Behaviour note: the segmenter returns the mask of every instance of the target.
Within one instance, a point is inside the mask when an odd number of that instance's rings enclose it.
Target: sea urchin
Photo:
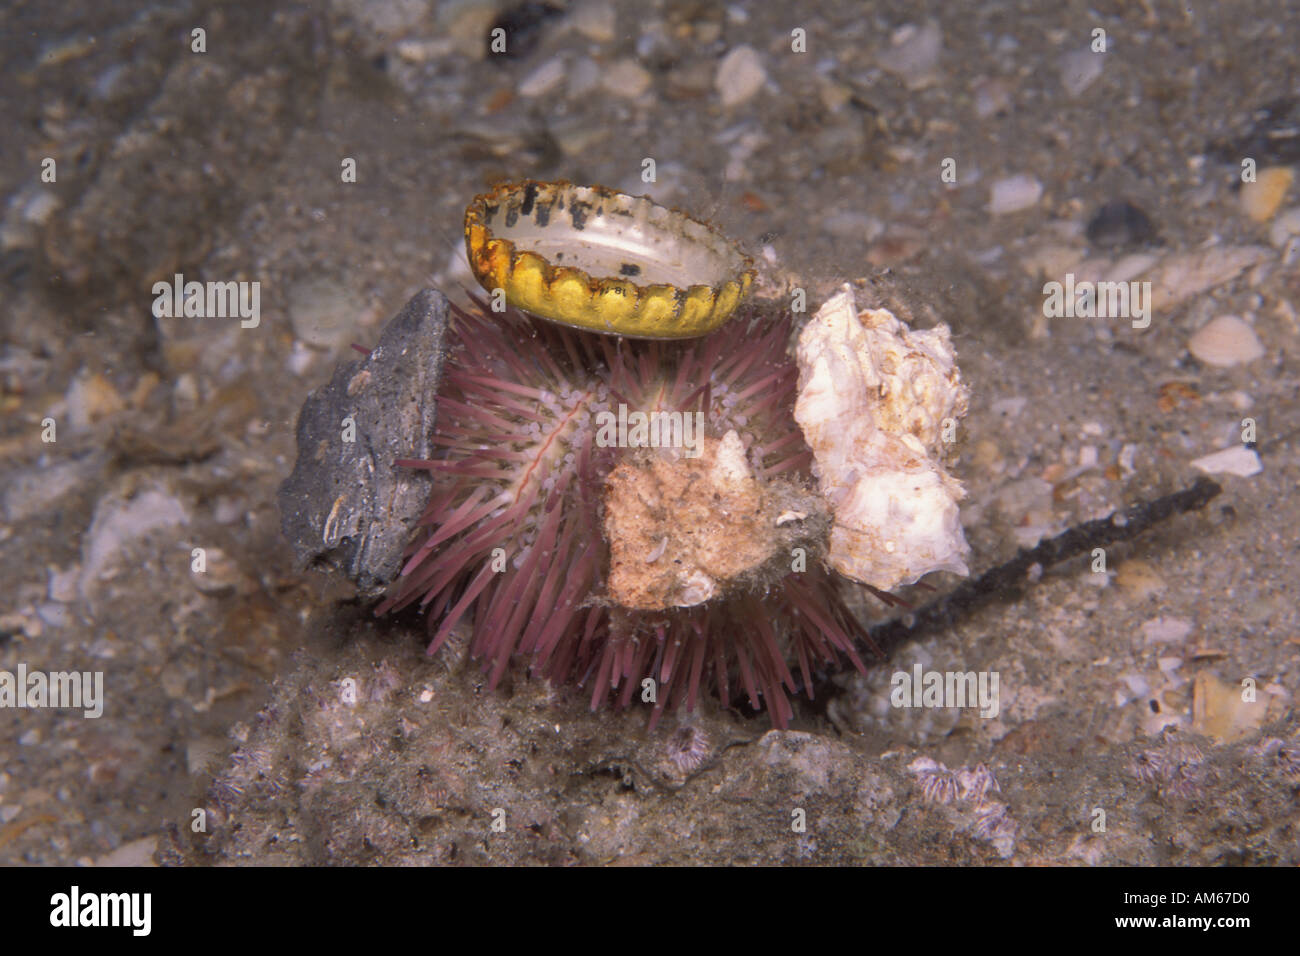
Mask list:
[[[546,679],[590,686],[592,709],[611,696],[624,707],[650,677],[654,682],[652,725],[666,708],[694,707],[702,686],[715,689],[725,706],[737,686],[754,709],[766,708],[774,725],[784,727],[793,714],[788,695],[810,687],[813,667],[849,661],[862,668],[855,646],[865,635],[843,599],[843,582],[820,560],[829,520],[811,479],[811,453],[792,416],[798,372],[788,352],[791,316],[741,317],[706,338],[680,342],[641,341],[576,331],[508,310],[495,314],[477,299],[477,308],[454,309],[430,459],[397,462],[431,472],[435,486],[403,566],[378,613],[418,604],[427,613],[433,654],[462,620],[472,628],[471,655],[481,659],[494,687],[516,656]]]

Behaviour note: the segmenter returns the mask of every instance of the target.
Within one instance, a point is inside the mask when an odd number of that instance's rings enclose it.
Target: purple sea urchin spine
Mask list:
[[[399,465],[427,468],[439,478],[420,525],[424,531],[392,594],[379,608],[380,613],[419,601],[433,620],[441,622],[429,648],[435,652],[461,617],[474,607],[474,653],[493,661],[492,684],[499,680],[512,653],[532,651],[544,660],[582,611],[581,605],[596,582],[595,553],[581,544],[600,538],[599,526],[587,520],[595,515],[598,473],[585,408],[595,394],[595,382],[583,374],[581,363],[596,361],[572,335],[546,328],[529,329],[542,343],[526,340],[522,317],[510,316],[502,324],[458,310],[453,326],[456,342],[438,399],[438,426],[433,442],[445,450],[441,457],[427,461],[400,461]]]
[[[608,593],[609,547],[602,522],[607,477],[632,449],[600,446],[594,417],[622,405],[640,412],[702,413],[712,442],[736,431],[755,478],[809,483],[811,454],[791,416],[797,371],[787,352],[789,317],[752,332],[735,323],[704,339],[681,343],[644,342],[593,336],[530,320],[518,312],[493,314],[480,310],[456,310],[437,413],[436,457],[397,463],[431,471],[436,484],[399,578],[378,611],[382,613],[418,603],[429,616],[432,654],[461,620],[472,621],[471,653],[482,660],[494,687],[514,656],[526,659],[543,677],[589,684],[593,709],[610,696],[626,707],[647,676],[658,683],[653,723],[665,708],[695,707],[701,684],[711,684],[726,705],[735,684],[756,710],[766,706],[774,725],[785,726],[794,714],[788,696],[811,685],[813,666],[847,660],[864,667],[853,648],[861,629],[839,595],[840,582],[812,556],[805,569],[773,576],[760,595],[741,588],[690,606],[648,611],[617,606]]]

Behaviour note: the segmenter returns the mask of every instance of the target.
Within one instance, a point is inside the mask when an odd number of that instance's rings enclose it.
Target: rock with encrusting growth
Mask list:
[[[815,862],[839,865],[992,863],[1124,865],[1300,862],[1293,834],[1300,819],[1293,791],[1300,774],[1300,718],[1293,714],[1238,742],[1221,746],[1196,735],[1174,734],[1102,748],[1073,745],[1083,731],[1064,715],[1051,723],[1060,745],[1031,759],[971,748],[940,760],[910,745],[870,754],[817,732],[769,731],[705,701],[691,723],[645,735],[640,713],[592,714],[583,699],[565,699],[544,682],[519,680],[512,694],[481,694],[467,674],[459,677],[413,642],[396,645],[375,637],[372,624],[348,620],[335,628],[352,636],[318,635],[320,645],[280,678],[267,708],[231,733],[237,748],[207,790],[208,831],[169,827],[158,856],[163,864],[287,865],[680,864]],[[1123,784],[1108,791],[1106,834],[1089,829],[1098,781],[1118,774]]]

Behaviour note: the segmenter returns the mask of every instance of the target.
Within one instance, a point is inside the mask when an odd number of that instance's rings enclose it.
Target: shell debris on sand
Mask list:
[[[914,332],[886,309],[858,311],[848,285],[820,309],[800,335],[798,346],[799,388],[794,415],[815,455],[814,474],[834,516],[828,558],[835,571],[884,591],[912,583],[935,569],[968,575],[965,557],[969,550],[959,519],[958,501],[964,496],[962,485],[945,470],[942,452],[946,420],[954,422],[967,411],[969,391],[961,381],[947,325]]]
[[[1042,184],[1032,176],[1020,174],[998,180],[992,184],[988,209],[992,215],[1008,214],[1025,210],[1036,206],[1043,194]]]
[[[1193,356],[1204,363],[1218,367],[1227,367],[1250,362],[1262,357],[1265,351],[1257,335],[1249,323],[1234,315],[1221,315],[1206,324],[1191,336],[1188,347]]]
[[[730,109],[747,101],[759,92],[768,79],[760,54],[750,46],[742,45],[732,49],[719,63],[715,79],[715,85],[724,107]]]
[[[1219,742],[1232,742],[1253,735],[1267,720],[1279,717],[1286,707],[1282,691],[1271,684],[1254,692],[1247,692],[1241,681],[1235,682],[1223,680],[1212,672],[1202,672],[1197,674],[1193,682],[1192,715],[1192,729]]]
[[[890,48],[879,53],[876,59],[879,66],[900,79],[909,90],[918,90],[934,84],[939,78],[939,66],[943,45],[942,29],[937,21],[930,20],[923,25],[907,24],[895,31],[891,38]]]
[[[1277,212],[1290,189],[1294,179],[1294,173],[1289,167],[1280,166],[1260,169],[1254,182],[1244,183],[1241,188],[1240,199],[1242,211],[1254,222],[1261,223],[1269,221]]]
[[[651,86],[653,79],[650,73],[633,60],[623,59],[615,62],[606,69],[602,78],[602,84],[605,90],[615,95],[629,99],[634,99],[640,96]]]
[[[1190,465],[1207,474],[1229,474],[1241,477],[1250,477],[1262,472],[1262,465],[1256,451],[1243,445],[1236,445],[1193,460]]]
[[[1061,83],[1069,97],[1076,98],[1082,95],[1103,72],[1104,66],[1104,53],[1095,52],[1087,48],[1072,51],[1063,56],[1059,65]]]

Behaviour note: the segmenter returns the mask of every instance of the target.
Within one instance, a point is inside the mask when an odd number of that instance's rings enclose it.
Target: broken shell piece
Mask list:
[[[716,593],[716,585],[714,581],[697,569],[688,575],[678,593],[676,606],[689,607],[704,603]]]
[[[961,527],[957,502],[965,495],[961,484],[945,470],[942,453],[945,423],[966,414],[969,392],[960,379],[947,325],[914,332],[887,310],[858,311],[849,285],[819,310],[801,333],[798,346],[799,390],[794,415],[815,455],[814,474],[834,516],[827,560],[839,573],[885,591],[913,582],[934,570],[968,574],[965,556],[969,550]]]
[[[754,479],[745,458],[745,449],[736,431],[730,429],[718,444],[714,464],[710,474],[711,481],[718,485],[735,485]]]
[[[1268,716],[1270,699],[1267,695],[1244,694],[1242,685],[1228,682],[1209,672],[1201,672],[1193,679],[1192,700],[1192,729],[1219,742],[1233,742],[1248,736],[1265,723]]]
[[[1192,460],[1191,465],[1199,470],[1208,474],[1229,474],[1241,477],[1250,477],[1262,472],[1262,464],[1256,451],[1243,445],[1234,445],[1220,451]]]
[[[665,535],[651,553],[647,555],[645,559],[646,563],[654,563],[663,555],[667,548],[670,539]]]

